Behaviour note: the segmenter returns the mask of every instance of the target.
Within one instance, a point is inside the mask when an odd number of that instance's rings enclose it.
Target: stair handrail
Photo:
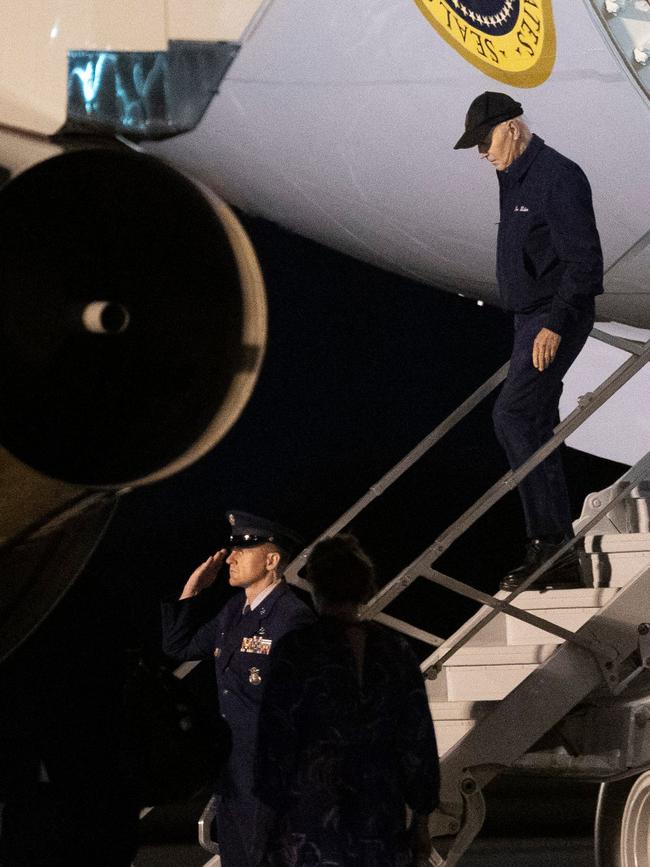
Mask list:
[[[462,420],[506,378],[510,364],[509,360],[497,370],[431,432],[425,437],[403,458],[389,470],[375,483],[369,487],[368,491],[322,532],[294,558],[285,571],[285,577],[288,582],[309,591],[309,586],[298,574],[303,567],[313,547],[321,540],[337,533],[344,528],[362,511],[383,493]],[[645,344],[615,336],[594,327],[589,335],[595,339],[630,353],[630,361],[643,355],[647,351],[650,341]],[[592,394],[579,398],[579,406],[581,401],[589,402]],[[571,418],[573,414],[555,428],[556,432]],[[607,384],[618,371],[617,369],[599,388]],[[509,479],[513,472],[505,474],[501,481]],[[645,360],[631,375],[647,363]],[[518,480],[511,483],[513,488]],[[570,436],[571,430],[565,436]]]
[[[509,492],[597,410],[650,360],[650,339],[640,354],[629,358],[622,364],[594,391],[580,398],[578,406],[556,427],[554,435],[538,449],[516,470],[510,470],[496,482],[469,508],[445,530],[416,558],[386,585],[368,603],[363,611],[371,616],[377,611],[381,610],[400,593],[401,589],[391,597],[391,590],[399,585],[410,572],[419,568],[424,561],[430,566],[470,527],[493,505]]]
[[[557,560],[570,550],[603,515],[607,514],[632,486],[632,482],[623,486],[616,496],[583,526],[578,536],[569,540],[505,599],[497,599],[432,569],[432,564],[471,526],[489,509],[531,472],[644,366],[650,361],[650,340],[639,346],[595,329],[591,335],[630,352],[630,356],[593,391],[579,398],[578,405],[554,430],[553,436],[516,470],[510,470],[495,483],[429,546],[380,590],[361,610],[365,618],[378,618],[386,607],[419,576],[447,586],[452,591],[481,602],[493,608],[471,629],[471,635],[464,637],[449,650],[445,649],[444,659],[440,657],[442,647],[448,643],[429,635],[430,641],[439,648],[421,664],[422,669],[430,674],[503,610],[520,620],[525,620],[565,639],[585,643],[571,632],[510,605],[511,601],[535,581]],[[287,578],[291,583],[309,589],[298,573],[312,548],[321,539],[341,530],[369,503],[382,493],[501,382],[507,374],[509,363],[505,363],[457,409],[336,521],[294,559],[287,570]],[[608,652],[597,644],[587,641],[587,649],[603,657]],[[412,633],[416,629],[391,618],[403,632]],[[638,462],[630,472],[645,464],[647,456]]]
[[[615,506],[637,484],[634,479],[620,486],[615,497],[590,517],[577,535],[562,546],[515,590],[508,594],[503,591],[493,596],[429,567],[417,571],[417,575],[493,610],[481,614],[480,610],[470,621],[462,626],[446,641],[393,618],[387,618],[381,613],[364,612],[364,617],[381,621],[406,634],[434,645],[437,649],[421,663],[421,669],[427,678],[435,678],[445,662],[499,614],[505,614],[558,637],[565,641],[571,641],[596,656],[599,662],[606,663],[615,659],[611,648],[589,637],[579,636],[574,632],[526,610],[513,606],[512,601],[559,559]],[[648,463],[639,473],[639,481],[650,468],[650,453],[635,466]],[[414,579],[409,579],[408,583],[404,582],[403,590]],[[399,594],[399,589],[392,598]]]
[[[606,661],[614,658],[610,648],[591,638],[586,638],[537,616],[510,605],[513,599],[523,593],[554,563],[562,557],[614,508],[647,474],[650,464],[650,451],[625,473],[620,480],[621,484],[615,496],[586,521],[574,538],[570,539],[557,550],[554,555],[533,572],[512,592],[501,598],[480,594],[484,597],[479,600],[492,609],[479,616],[471,626],[455,641],[453,635],[421,663],[421,670],[430,677],[435,676],[441,669],[443,664],[499,614],[502,612],[579,645],[600,659]],[[457,582],[441,574],[430,579],[461,595],[476,599],[479,592],[468,585]],[[461,586],[457,588],[449,586],[449,581]],[[466,593],[467,588],[472,592]]]
[[[462,420],[506,378],[510,363],[509,360],[497,370],[431,432],[418,443],[411,451],[369,488],[367,492],[360,498],[344,513],[296,556],[285,571],[285,577],[289,582],[308,589],[306,584],[298,575],[313,547],[321,540],[337,533],[349,524],[367,506],[380,496],[399,478]]]

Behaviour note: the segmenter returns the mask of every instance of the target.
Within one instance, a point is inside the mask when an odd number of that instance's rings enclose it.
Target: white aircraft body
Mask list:
[[[467,106],[483,90],[506,90],[522,102],[532,128],[551,145],[582,165],[591,183],[606,265],[605,294],[598,299],[598,319],[643,329],[632,337],[650,336],[650,4],[646,0],[120,0],[120,2],[10,2],[0,59],[0,123],[47,137],[70,127],[73,87],[88,128],[106,132],[111,123],[97,123],[97,105],[118,55],[164,53],[172,45],[222,44],[233,46],[232,56],[201,118],[187,133],[138,132],[133,100],[114,130],[144,146],[247,212],[419,282],[496,304],[495,249],[498,217],[497,181],[476,152],[451,150],[462,129]],[[642,372],[571,444],[631,464],[645,449],[650,428],[648,413],[639,412],[650,381]],[[576,395],[605,377],[621,352],[591,340],[567,381],[564,410],[574,405]],[[156,69],[132,76],[144,105],[155,86]],[[601,423],[604,411],[632,422],[605,438],[589,429],[612,430]]]
[[[298,0],[274,0],[264,6],[264,17],[249,35],[197,130],[155,146],[153,150],[218,190],[230,202],[351,255],[425,283],[489,302],[496,302],[495,255],[498,217],[497,178],[475,150],[453,152],[470,101],[483,90],[506,90],[522,102],[531,127],[551,145],[579,163],[590,178],[605,260],[605,294],[598,299],[598,318],[639,327],[641,331],[612,330],[641,341],[650,338],[650,70],[633,58],[650,40],[650,5],[637,2],[621,3],[617,15],[610,15],[601,0],[538,0],[519,4],[519,46],[531,64],[520,72],[504,71],[484,57],[480,33],[488,27],[463,21],[456,2],[337,0],[314,4]],[[650,413],[641,411],[650,390],[650,373],[643,371],[568,442],[578,448],[630,464],[643,455],[650,440]],[[579,396],[605,379],[624,356],[621,351],[591,340],[567,380],[561,410],[569,413]],[[544,31],[550,57],[542,70],[535,40]],[[505,7],[506,3],[464,3],[466,10]],[[453,24],[453,35],[444,40],[440,22]],[[431,23],[435,7],[440,10],[437,30]],[[555,29],[555,47],[549,46],[551,27]]]
[[[531,126],[550,144],[581,164],[591,181],[607,269],[606,296],[599,301],[599,317],[650,328],[650,309],[646,297],[650,267],[650,105],[647,95],[617,53],[606,27],[588,0],[521,3],[523,21],[554,21],[556,38],[555,58],[547,77],[530,87],[534,67],[506,84],[472,62],[444,40],[414,0],[330,0],[326,3],[306,3],[302,0],[273,0],[238,55],[197,130],[157,146],[155,150],[215,187],[232,203],[364,260],[431,285],[496,302],[495,253],[498,216],[497,184],[490,167],[480,160],[476,151],[453,152],[470,101],[484,90],[506,90],[522,102]],[[507,6],[503,2],[466,3],[467,8]],[[650,39],[650,7],[643,15]],[[423,0],[421,6],[457,6]]]

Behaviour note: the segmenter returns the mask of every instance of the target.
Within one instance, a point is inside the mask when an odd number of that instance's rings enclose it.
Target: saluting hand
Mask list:
[[[226,549],[221,549],[197,567],[187,581],[179,598],[184,599],[195,596],[202,591],[213,584],[228,553]]]
[[[539,332],[535,338],[533,345],[532,356],[533,366],[541,372],[548,368],[553,361],[555,357],[561,341],[561,336],[544,326]]]

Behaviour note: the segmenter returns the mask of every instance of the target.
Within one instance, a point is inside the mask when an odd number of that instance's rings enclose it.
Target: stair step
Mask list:
[[[442,721],[456,721],[463,720],[467,721],[480,719],[494,706],[494,702],[490,701],[429,701],[429,707],[433,720],[437,722]]]
[[[513,606],[529,611],[542,618],[571,631],[575,631],[585,624],[602,606],[608,603],[617,591],[613,588],[585,588],[573,590],[551,590],[543,592],[523,593],[513,601]],[[564,639],[506,614],[506,632],[508,645],[561,644]]]
[[[513,600],[512,604],[516,607],[533,612],[539,616],[570,629],[577,628],[575,619],[569,617],[565,622],[560,614],[559,619],[547,615],[554,609],[590,609],[590,611],[578,625],[582,625],[588,617],[611,599],[617,589],[608,588],[586,588],[566,590],[529,591],[521,594]],[[487,626],[468,641],[466,646],[500,646],[511,644],[558,643],[562,640],[554,637],[549,633],[537,630],[531,634],[531,640],[526,640],[523,633],[517,634],[518,638],[513,638],[511,622],[516,619],[499,613]],[[509,594],[500,590],[495,597],[504,600]],[[526,627],[532,630],[536,627]]]
[[[625,585],[650,564],[650,533],[622,533],[585,536],[585,551],[590,559],[594,585],[601,587],[620,587]]]
[[[495,666],[465,666],[457,668],[448,681],[448,691],[449,699],[453,701],[486,700],[500,700],[506,696],[539,666],[538,664],[514,664]]]
[[[511,664],[538,664],[546,660],[556,648],[549,643],[535,643],[524,646],[473,646],[467,645],[459,649],[445,664],[445,669],[450,672],[457,668],[480,665],[485,666],[497,666]]]
[[[508,646],[499,648],[489,647],[467,646],[459,650],[445,665],[448,701],[492,701],[502,699],[519,684],[555,651],[557,645],[551,644],[544,645]]]
[[[435,730],[438,753],[440,757],[442,756],[474,728],[477,722],[476,720],[442,720],[440,721],[435,721]]]
[[[597,534],[584,536],[585,550],[589,553],[594,553],[603,552],[607,553],[614,552],[650,552],[650,533],[640,533]]]
[[[625,586],[650,565],[650,556],[646,556],[641,561],[638,554],[626,554],[599,555],[598,562],[593,564],[594,583],[598,586],[605,587],[620,588]]]
[[[506,616],[507,626],[507,640],[509,646],[524,645],[529,645],[537,643],[542,643],[559,645],[563,643],[564,639],[542,629],[510,616]],[[535,610],[535,614],[548,621],[571,631],[575,631],[585,624],[591,617],[599,611],[599,607],[587,607],[583,608],[539,609]]]
[[[586,608],[599,608],[608,603],[617,591],[610,588],[585,588],[562,590],[528,591],[522,593],[513,600],[512,605],[538,614],[540,610]],[[502,592],[503,596],[507,595]]]
[[[504,614],[498,614],[482,629],[467,642],[466,646],[502,646],[507,644],[506,620]],[[506,597],[506,593],[501,592],[497,594],[497,598]],[[482,608],[479,613],[484,616],[488,608]]]
[[[429,706],[435,728],[439,755],[443,755],[473,728],[477,722],[494,706],[494,702],[430,702]]]

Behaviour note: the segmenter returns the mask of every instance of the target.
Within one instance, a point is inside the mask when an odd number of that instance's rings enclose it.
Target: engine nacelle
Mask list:
[[[103,509],[93,508],[87,544],[70,558],[59,555],[57,579],[33,551],[47,542],[52,517],[58,533],[70,521],[79,540],[85,512],[74,505],[98,489],[106,511],[113,492],[159,480],[186,467],[213,447],[235,422],[251,394],[262,361],[266,338],[266,302],[259,264],[246,233],[229,207],[207,190],[155,158],[117,144],[84,142],[62,147],[7,132],[0,141],[0,162],[5,162],[7,180],[0,193],[0,407],[0,546],[0,634],[7,634],[8,621],[20,614],[20,637],[35,625],[77,574],[96,542]],[[53,547],[71,545],[68,531]]]

